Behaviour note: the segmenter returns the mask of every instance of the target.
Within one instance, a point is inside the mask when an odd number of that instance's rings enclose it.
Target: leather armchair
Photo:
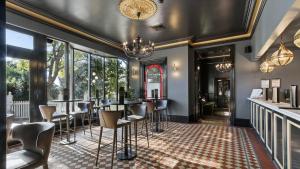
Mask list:
[[[54,123],[44,122],[35,122],[37,123],[32,123],[15,126],[12,130],[12,137],[21,141],[23,145],[23,150],[8,154],[7,155],[7,168],[10,169],[16,168],[21,169],[28,169],[35,168],[41,166],[45,169],[49,168],[48,167],[48,157],[50,152],[51,144],[54,133]]]

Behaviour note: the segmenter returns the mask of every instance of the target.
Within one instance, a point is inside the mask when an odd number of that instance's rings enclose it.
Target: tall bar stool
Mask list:
[[[74,119],[74,141],[76,137],[76,121],[78,116],[80,116],[82,125],[82,129],[83,129],[85,135],[85,127],[84,123],[86,115],[87,115],[89,124],[90,132],[92,138],[91,120],[91,112],[92,106],[91,108],[91,103],[87,102],[79,102],[77,105],[77,107],[80,109],[78,110],[70,113],[70,114]]]
[[[146,102],[146,110],[148,115],[149,121],[150,119],[150,123],[152,134],[153,137],[153,131],[154,131],[153,127],[154,123],[157,123],[155,122],[154,121],[154,115],[158,116],[157,115],[157,113],[155,109],[155,105],[154,102]],[[158,122],[160,122],[160,119],[158,119]]]
[[[146,133],[146,135],[148,147],[149,148],[148,128],[147,118],[146,105],[147,104],[134,104],[129,107],[129,109],[132,113],[132,115],[129,115],[128,118],[130,121],[134,122],[135,138],[135,143],[136,153],[137,151],[137,135],[138,131],[137,126],[139,121],[141,121],[143,122],[142,127],[145,123]]]
[[[39,109],[41,113],[43,120],[44,121],[51,122],[55,122],[53,123],[57,122],[59,123],[60,131],[59,129],[60,133],[60,138],[62,141],[62,121],[65,120],[66,120],[67,114],[63,113],[60,113],[56,112],[56,106],[40,105],[39,104]]]
[[[120,119],[122,115],[123,111],[102,111],[99,113],[100,125],[100,132],[98,146],[96,162],[96,167],[98,164],[99,154],[100,150],[101,140],[102,138],[103,128],[113,129],[113,146],[111,164],[111,168],[113,168],[113,163],[115,148],[117,144],[117,129],[123,127],[127,126],[125,125],[130,125],[130,121]],[[116,151],[117,153],[117,149],[116,147]]]
[[[162,118],[164,117],[165,122],[166,120],[167,126],[168,127],[169,116],[168,111],[168,100],[159,100],[157,103],[156,111],[161,112],[160,114],[162,117]]]

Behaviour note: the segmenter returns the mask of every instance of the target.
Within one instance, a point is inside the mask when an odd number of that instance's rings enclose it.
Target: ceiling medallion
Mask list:
[[[122,14],[123,15],[131,19],[138,20],[144,20],[149,18],[155,14],[157,10],[157,6],[155,2],[152,0],[121,0],[120,4],[119,5],[119,9]],[[140,16],[138,18],[138,12]]]
[[[148,57],[152,55],[154,51],[154,43],[150,41],[147,42],[149,43],[144,43],[141,37],[139,36],[138,36],[132,41],[133,42],[129,44],[127,41],[123,43],[123,50],[126,55],[131,58],[134,58],[139,60],[143,58]]]
[[[300,47],[300,29],[295,33],[294,38],[294,43],[299,49]]]
[[[276,66],[283,66],[288,64],[291,63],[294,57],[294,56],[293,52],[286,48],[283,42],[281,42],[280,45],[279,49],[272,54],[271,58],[271,62]]]
[[[224,72],[228,72],[232,69],[233,65],[230,61],[225,61],[225,56],[222,63],[220,63],[216,64],[215,67],[217,71],[224,73]]]
[[[260,66],[260,68],[261,72],[265,73],[269,73],[273,71],[275,68],[275,66],[271,60],[267,59],[267,60],[263,62]]]

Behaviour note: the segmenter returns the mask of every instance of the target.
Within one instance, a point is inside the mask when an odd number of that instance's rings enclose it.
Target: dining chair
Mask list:
[[[62,121],[65,120],[66,120],[67,115],[64,113],[60,113],[56,112],[56,106],[43,105],[39,105],[39,109],[41,113],[43,120],[43,121],[52,122],[56,123],[57,121],[59,124],[60,131],[59,129],[60,134],[60,138],[62,141]]]
[[[122,115],[123,111],[102,111],[99,113],[100,125],[100,130],[98,146],[96,161],[96,167],[98,164],[99,154],[100,150],[101,140],[102,138],[103,128],[112,129],[113,129],[113,145],[111,161],[111,168],[113,168],[114,153],[116,149],[116,154],[117,152],[117,129],[125,127],[127,124],[128,126],[130,125],[130,121],[120,119]]]
[[[135,142],[136,154],[137,152],[137,139],[138,127],[137,129],[138,122],[142,121],[142,128],[141,133],[143,129],[143,125],[145,124],[146,131],[146,135],[148,147],[149,148],[148,128],[147,118],[146,105],[147,104],[134,104],[129,106],[129,111],[133,114],[128,116],[128,120],[133,122],[134,123],[135,137]]]
[[[15,139],[20,140],[22,144],[22,150],[13,153],[7,154],[6,161],[7,165],[7,169],[29,169],[36,168],[42,165],[44,169],[48,169],[48,158],[50,151],[52,139],[54,134],[54,130],[55,124],[47,122],[38,122],[34,123],[21,124],[16,126],[12,128],[12,138]]]
[[[101,102],[102,105],[105,105],[101,107],[103,107],[103,110],[106,110],[107,107],[109,111],[111,110],[110,105],[106,105],[108,104],[112,101],[108,99],[102,99]]]
[[[92,103],[88,102],[80,102],[77,104],[78,110],[72,112],[69,114],[73,117],[74,123],[74,140],[76,139],[76,135],[77,119],[79,115],[81,119],[82,128],[85,135],[85,126],[84,124],[86,116],[88,118],[89,126],[91,136],[92,138],[92,128],[91,124],[92,118],[92,110],[93,108]]]

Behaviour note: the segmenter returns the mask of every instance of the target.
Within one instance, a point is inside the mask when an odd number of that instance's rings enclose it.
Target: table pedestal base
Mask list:
[[[128,152],[126,155],[124,151],[122,151],[117,154],[117,158],[120,160],[132,160],[136,157],[136,153],[137,152],[133,151],[128,150]]]
[[[160,133],[164,131],[163,129],[152,129],[151,131],[153,132]]]
[[[76,141],[74,140],[69,140],[69,141],[66,139],[62,140],[60,142],[61,145],[68,145],[76,143]]]

